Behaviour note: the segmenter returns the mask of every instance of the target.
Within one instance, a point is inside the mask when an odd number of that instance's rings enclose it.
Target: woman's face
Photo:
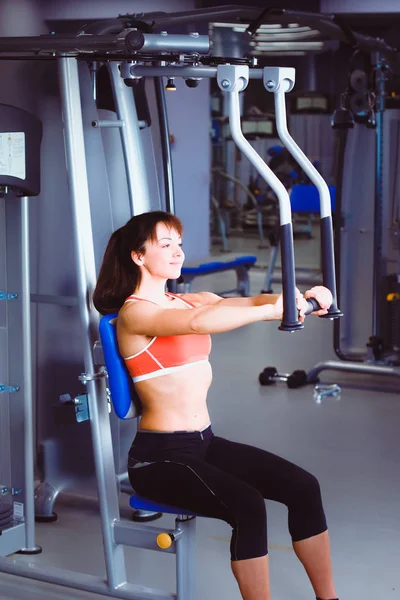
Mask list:
[[[133,253],[132,257],[139,266],[144,268],[151,275],[165,279],[175,279],[179,278],[184,258],[184,253],[182,249],[182,240],[180,234],[174,229],[170,229],[165,223],[158,223],[156,227],[156,232],[155,241],[148,240],[145,245],[145,253],[139,257]],[[137,257],[136,261],[134,256]]]

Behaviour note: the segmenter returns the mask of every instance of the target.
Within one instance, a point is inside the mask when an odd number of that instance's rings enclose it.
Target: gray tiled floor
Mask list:
[[[214,381],[210,392],[209,401],[214,428],[220,435],[262,447],[296,462],[317,475],[321,483],[330,530],[335,577],[341,600],[400,600],[400,507],[399,447],[400,397],[392,383],[392,391],[373,390],[373,380],[339,377],[343,384],[340,401],[327,399],[321,406],[314,404],[311,387],[289,391],[283,384],[265,388],[258,385],[258,374],[268,364],[288,373],[297,368],[308,369],[318,361],[334,358],[332,347],[332,323],[309,317],[304,331],[291,335],[279,332],[276,324],[262,323],[214,337],[211,361],[214,368]],[[28,558],[40,564],[80,570],[102,576],[104,567],[97,508],[77,508],[70,504],[56,506],[60,519],[55,525],[37,525],[37,538],[44,550],[43,555]],[[198,552],[197,571],[199,600],[239,600],[239,594],[229,566],[229,525],[214,520],[198,519]],[[286,509],[277,504],[267,502],[273,600],[312,600],[313,593],[304,573],[291,548],[287,527]],[[174,559],[170,556],[130,548],[126,550],[129,580],[139,584],[169,590],[174,590]],[[59,600],[92,599],[96,596],[0,575],[0,599],[33,600],[41,598]],[[211,289],[229,284],[227,274],[217,278],[205,278],[195,286]],[[253,293],[258,293],[263,274],[257,271],[252,274]],[[163,517],[159,524],[172,526],[172,517]],[[337,380],[339,376],[328,374],[323,378]]]

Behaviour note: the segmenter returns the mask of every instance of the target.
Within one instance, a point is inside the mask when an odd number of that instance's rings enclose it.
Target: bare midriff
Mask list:
[[[209,361],[191,365],[179,372],[172,373],[135,383],[135,387],[140,397],[142,405],[142,415],[139,425],[140,429],[170,432],[175,431],[193,431],[202,430],[210,424],[210,418],[207,406],[207,393],[212,381],[212,370]]]

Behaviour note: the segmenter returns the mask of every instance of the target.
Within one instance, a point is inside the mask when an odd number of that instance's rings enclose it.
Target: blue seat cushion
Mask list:
[[[182,274],[195,275],[204,275],[236,268],[242,266],[246,266],[250,267],[254,265],[257,259],[257,256],[242,256],[244,257],[239,257],[234,260],[226,262],[219,261],[199,264],[197,267],[182,267]]]
[[[170,506],[145,499],[136,494],[130,497],[130,505],[133,509],[165,513],[168,514],[181,514],[191,516],[200,516],[190,511],[186,510],[176,507]]]

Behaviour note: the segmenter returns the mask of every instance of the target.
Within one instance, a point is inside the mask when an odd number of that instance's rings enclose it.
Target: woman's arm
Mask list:
[[[209,334],[225,332],[256,322],[275,320],[281,318],[282,308],[280,298],[276,304],[265,304],[258,306],[233,306],[222,303],[208,304],[189,309],[167,309],[145,302],[139,302],[126,305],[121,309],[118,318],[118,327],[124,329],[127,333],[152,337],[191,334]]]
[[[276,305],[279,300],[281,294],[261,294],[250,297],[240,297],[224,298],[213,293],[207,292],[182,294],[182,298],[198,306],[202,306],[206,305],[235,306],[239,307],[250,306]],[[332,295],[330,291],[323,286],[316,286],[306,291],[303,297],[300,291],[296,288],[298,303],[300,308],[307,310],[307,306],[303,299],[315,298],[321,307],[321,310],[311,313],[318,316],[320,316],[327,313],[327,309],[332,305]]]
[[[262,306],[268,304],[275,304],[280,296],[279,294],[262,294],[250,297],[239,297],[225,298],[211,292],[200,292],[196,293],[179,294],[181,298],[197,306],[202,306],[206,305],[210,306],[218,304],[225,306],[249,307],[253,306]]]

